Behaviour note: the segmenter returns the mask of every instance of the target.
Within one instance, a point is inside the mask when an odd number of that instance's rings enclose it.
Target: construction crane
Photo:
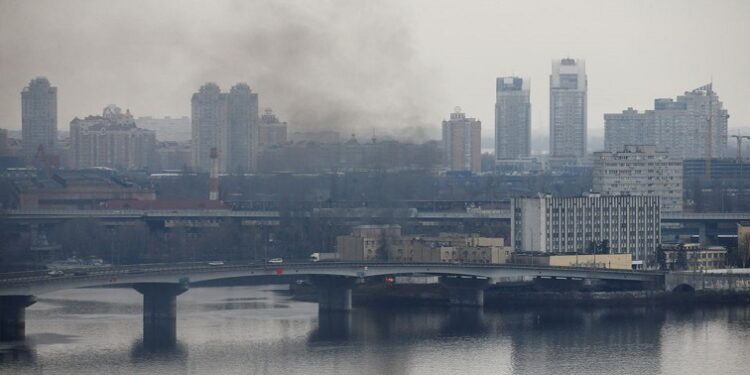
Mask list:
[[[735,138],[737,142],[737,159],[738,163],[742,163],[743,159],[742,158],[742,140],[745,139],[750,139],[750,136],[742,136],[738,130],[738,135],[732,135],[729,137],[734,138]]]

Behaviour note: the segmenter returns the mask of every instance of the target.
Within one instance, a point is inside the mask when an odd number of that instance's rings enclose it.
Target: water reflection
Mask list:
[[[318,318],[318,326],[310,335],[309,340],[311,343],[322,342],[344,342],[351,339],[352,321],[352,313],[346,312],[320,311]]]
[[[25,365],[34,363],[36,358],[36,353],[33,347],[25,343],[2,343],[0,346],[0,371],[3,365],[10,366],[14,364],[23,364]]]
[[[43,300],[28,315],[29,341],[17,349],[0,351],[0,373],[19,374],[51,373],[204,374],[350,373],[425,374],[469,373],[474,374],[628,374],[663,373],[700,374],[705,373],[744,374],[743,348],[750,346],[750,308],[684,309],[639,308],[631,309],[578,309],[570,308],[523,310],[424,308],[371,309],[357,308],[351,313],[330,313],[318,315],[317,304],[292,301],[286,296],[262,288],[235,288],[193,289],[178,299],[177,340],[170,343],[151,342],[143,339],[139,297],[124,301],[101,290],[55,296],[55,307]],[[90,301],[79,305],[96,307],[96,313],[74,311],[82,298]],[[110,310],[106,306],[109,300],[114,301]]]
[[[140,339],[133,342],[131,346],[130,355],[131,359],[135,362],[144,361],[162,361],[180,363],[186,363],[188,356],[187,346],[180,342],[166,343],[150,342]]]
[[[613,373],[627,363],[637,374],[639,369],[646,373],[652,373],[661,366],[659,357],[661,342],[660,331],[665,319],[664,309],[604,309],[584,310],[567,308],[569,309],[553,309],[504,314],[503,333],[511,337],[511,355],[514,374],[535,374],[552,372],[561,373]]]

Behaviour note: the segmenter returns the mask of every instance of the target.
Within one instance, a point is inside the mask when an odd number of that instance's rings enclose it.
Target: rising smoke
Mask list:
[[[438,96],[435,74],[418,61],[413,48],[407,19],[393,3],[385,1],[352,2],[346,1],[226,1],[197,2],[183,1],[46,1],[22,2],[0,0],[0,127],[20,128],[20,91],[34,76],[45,75],[59,88],[59,130],[66,130],[72,117],[99,112],[104,105],[114,103],[132,110],[135,115],[189,115],[189,98],[204,82],[215,81],[226,91],[236,82],[245,81],[260,95],[261,107],[272,107],[293,129],[336,129],[345,135],[352,130],[368,138],[373,133],[397,133],[399,138],[435,135],[438,125],[424,119],[421,114],[434,112],[433,104]]]

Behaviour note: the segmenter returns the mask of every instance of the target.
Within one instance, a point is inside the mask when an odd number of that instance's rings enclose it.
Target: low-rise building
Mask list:
[[[513,253],[512,258],[512,263],[519,264],[546,266],[569,267],[603,268],[610,269],[632,269],[632,254],[553,254],[537,252],[535,253],[527,252],[525,253]]]
[[[20,176],[11,180],[14,188],[15,206],[21,209],[84,209],[101,208],[110,200],[154,200],[157,196],[152,188],[143,187],[123,179],[112,170],[104,169],[93,169],[82,171],[57,171],[50,176],[35,175],[26,177]]]
[[[713,246],[705,247],[700,244],[694,243],[689,244],[680,244],[666,247],[662,249],[664,256],[665,266],[670,270],[686,270],[695,271],[715,269],[722,269],[726,267],[726,261],[727,249],[722,246]]]
[[[398,262],[454,263],[503,264],[509,261],[512,248],[505,246],[503,238],[495,237],[483,237],[476,234],[460,234],[450,233],[437,236],[411,236],[402,240],[399,246],[393,246],[388,249],[388,260]]]
[[[398,225],[361,225],[353,228],[352,233],[348,235],[337,237],[337,251],[339,254],[339,259],[347,261],[353,260],[360,261],[386,260],[388,255],[388,246],[400,245],[401,239],[401,227]]]

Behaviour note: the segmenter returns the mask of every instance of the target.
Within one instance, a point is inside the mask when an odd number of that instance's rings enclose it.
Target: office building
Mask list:
[[[683,198],[683,168],[681,160],[672,158],[665,152],[659,152],[654,145],[635,146],[629,145],[617,152],[606,151],[594,153],[593,184],[593,191],[605,195],[648,195],[660,197],[662,212],[682,212]]]
[[[261,116],[258,128],[258,147],[269,147],[287,144],[287,123],[280,121],[270,108],[266,108],[263,115]]]
[[[516,77],[504,77],[496,79],[495,131],[495,154],[497,160],[513,160],[530,156],[531,144],[531,113],[529,80]]]
[[[156,137],[153,131],[138,128],[131,114],[127,111],[123,114],[120,108],[113,104],[105,108],[101,116],[88,116],[83,119],[76,118],[72,120],[70,126],[71,146],[69,163],[72,168],[79,169],[93,167],[107,167],[123,170],[144,169],[149,170],[154,166],[156,145]]]
[[[51,86],[47,78],[41,77],[31,80],[28,86],[21,91],[22,105],[22,130],[23,156],[26,163],[32,163],[40,147],[48,154],[56,153],[57,123],[57,88]]]
[[[590,253],[595,247],[597,252],[623,254],[633,254],[633,266],[637,268],[652,267],[656,260],[655,255],[660,242],[660,205],[658,196],[602,196],[598,194],[589,194],[582,197],[558,197],[546,196],[534,198],[521,198],[512,200],[512,211],[511,234],[514,251],[539,251],[551,253]]]
[[[728,114],[710,84],[688,92],[674,100],[670,98],[655,99],[654,109],[642,112],[629,108],[618,114],[605,114],[605,151],[619,151],[626,145],[639,145],[654,144],[659,151],[668,152],[670,156],[680,159],[706,159],[710,154],[712,158],[726,158],[727,140]]]
[[[450,119],[442,122],[442,135],[444,158],[445,165],[449,171],[469,171],[473,173],[479,173],[481,170],[481,122],[473,118],[468,118],[461,111],[461,107],[456,107],[454,113],[450,114]]]
[[[554,60],[552,64],[552,72],[550,79],[550,154],[555,157],[582,157],[586,154],[587,146],[587,79],[584,61],[568,58],[560,60]]]

